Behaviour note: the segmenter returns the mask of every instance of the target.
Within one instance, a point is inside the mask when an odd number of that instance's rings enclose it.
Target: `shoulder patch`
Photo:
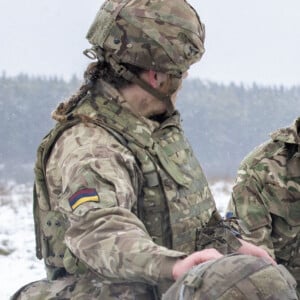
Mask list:
[[[87,189],[82,189],[78,191],[69,198],[69,203],[71,207],[73,210],[77,208],[80,205],[87,202],[100,202],[100,199],[95,189],[91,189],[85,188]]]

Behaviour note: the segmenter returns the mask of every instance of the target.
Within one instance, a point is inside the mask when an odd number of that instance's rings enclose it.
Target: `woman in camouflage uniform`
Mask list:
[[[66,102],[59,105],[53,115],[58,124],[44,139],[39,148],[35,171],[34,210],[37,250],[37,256],[44,259],[47,272],[47,279],[30,284],[17,292],[13,299],[159,299],[178,278],[194,266],[206,261],[223,257],[216,249],[198,249],[197,234],[216,218],[216,207],[205,177],[181,128],[179,113],[175,109],[176,94],[191,64],[199,60],[204,52],[204,27],[195,11],[185,0],[156,1],[140,0],[111,0],[104,3],[86,36],[93,47],[84,53],[97,61],[89,66],[85,74],[85,81],[78,93]],[[229,245],[231,250],[267,257],[266,252],[231,235]]]

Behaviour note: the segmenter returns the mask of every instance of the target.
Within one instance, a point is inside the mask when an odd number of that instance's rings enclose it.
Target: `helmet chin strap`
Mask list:
[[[180,79],[173,76],[169,79],[171,84],[167,93],[163,93],[160,91],[154,88],[149,84],[145,81],[130,71],[124,66],[118,62],[118,58],[112,54],[108,54],[105,56],[105,60],[110,63],[112,67],[118,75],[123,77],[128,81],[134,83],[138,85],[149,93],[153,96],[166,104],[166,109],[167,115],[172,115],[175,109],[171,99],[172,94],[179,88]]]
[[[110,64],[116,73],[128,81],[136,84],[156,98],[165,103],[166,107],[166,114],[169,116],[173,114],[175,108],[172,102],[171,97],[173,94],[179,88],[181,77],[177,77],[173,75],[169,75],[169,85],[168,92],[164,93],[156,89],[126,68],[124,65],[120,64],[120,61],[117,56],[111,53],[105,53],[101,47],[93,47],[92,49],[87,49],[83,52],[88,58],[93,59],[97,59],[101,62],[106,61]]]

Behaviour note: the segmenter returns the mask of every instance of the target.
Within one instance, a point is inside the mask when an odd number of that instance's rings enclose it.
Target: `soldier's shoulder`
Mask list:
[[[255,166],[263,160],[265,161],[269,160],[273,160],[275,156],[280,155],[287,156],[286,147],[287,144],[292,145],[298,144],[299,139],[295,124],[288,127],[278,129],[270,134],[270,139],[266,141],[252,150],[243,160],[240,167],[246,167],[244,166],[250,167]]]
[[[246,166],[252,168],[254,167],[258,164],[263,160],[268,160],[274,158],[274,156],[278,155],[278,153],[282,151],[284,145],[285,144],[280,141],[269,139],[253,149],[242,161],[241,163],[241,167],[245,167]]]

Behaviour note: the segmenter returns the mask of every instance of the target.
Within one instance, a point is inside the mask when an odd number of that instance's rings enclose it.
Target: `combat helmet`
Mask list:
[[[109,62],[116,72],[121,76],[130,81],[138,84],[144,88],[149,92],[154,92],[156,97],[163,100],[177,89],[178,86],[166,95],[160,94],[155,91],[151,91],[148,87],[124,67],[124,63],[136,66],[146,70],[152,70],[168,74],[175,78],[181,78],[182,74],[187,71],[190,66],[201,58],[204,52],[204,46],[205,30],[196,11],[184,0],[106,0],[97,14],[87,34],[87,39],[94,47],[84,52],[91,58]]]
[[[265,259],[247,255],[233,254],[214,260],[209,261],[196,266],[178,280],[167,292],[162,299],[165,300],[183,300],[187,299],[196,300],[288,300],[297,300],[298,298],[295,290],[296,284],[295,280],[283,265],[273,265]]]

